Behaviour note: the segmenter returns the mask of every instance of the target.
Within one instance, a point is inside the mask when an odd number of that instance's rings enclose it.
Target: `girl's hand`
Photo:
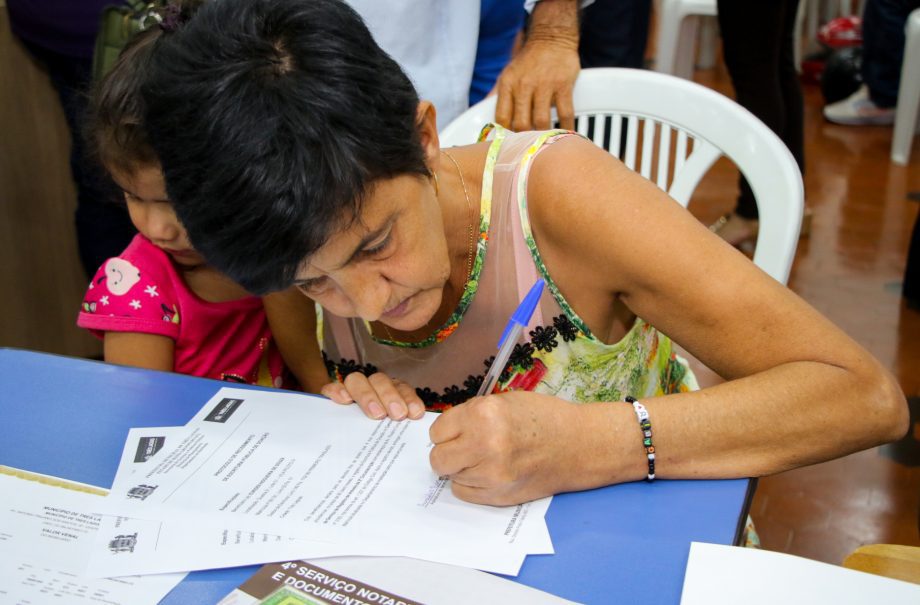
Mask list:
[[[517,504],[561,492],[587,488],[611,481],[599,478],[594,465],[599,458],[616,459],[616,453],[608,451],[602,456],[595,445],[606,421],[586,422],[591,411],[599,408],[590,404],[575,405],[555,397],[520,391],[515,391],[473,399],[446,411],[430,427],[430,436],[434,447],[430,453],[431,466],[437,474],[451,478],[453,495],[471,502],[495,505]]]
[[[419,419],[424,415],[425,408],[423,403],[416,393],[414,387],[403,381],[392,378],[382,373],[377,373],[368,377],[358,372],[353,372],[346,377],[343,383],[339,382],[329,383],[322,387],[321,394],[340,404],[348,404],[357,403],[367,417],[374,419],[382,419],[388,417],[394,420]]]

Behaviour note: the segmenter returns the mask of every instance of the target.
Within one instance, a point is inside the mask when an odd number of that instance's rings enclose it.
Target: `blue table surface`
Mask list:
[[[546,517],[556,554],[528,556],[519,575],[512,580],[573,600],[585,603],[679,603],[691,541],[733,544],[748,504],[749,481],[663,481],[633,483],[555,496]],[[103,363],[13,349],[0,349],[0,373],[3,392],[0,398],[0,464],[109,488],[114,478],[121,450],[130,427],[184,425],[217,390],[227,383],[167,373],[114,366]],[[215,603],[258,569],[257,565],[230,569],[193,572],[163,600],[164,604]]]

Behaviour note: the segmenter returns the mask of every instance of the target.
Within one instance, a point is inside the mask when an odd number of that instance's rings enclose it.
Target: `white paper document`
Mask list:
[[[917,605],[920,601],[920,585],[908,583],[786,554],[757,549],[692,542],[680,605],[736,605],[740,602],[750,605],[864,605],[868,603],[883,603],[887,605]]]
[[[198,523],[184,523],[110,516],[103,515],[94,551],[86,573],[93,577],[112,577],[241,566],[302,558],[336,557],[350,554],[359,549],[352,545],[310,541]],[[524,561],[525,553],[516,556],[476,557],[471,563],[483,563],[506,575],[516,575]],[[363,555],[392,556],[394,549],[386,545],[362,545]],[[116,550],[111,547],[111,541],[122,535],[131,535],[134,539],[131,550]]]
[[[83,604],[132,605],[157,603],[182,580],[185,574],[158,575],[112,579],[95,579],[84,576],[84,568],[90,555],[100,518],[92,512],[104,495],[104,490],[5,467],[0,467],[0,558],[0,604],[47,604],[76,605]]]
[[[448,483],[430,470],[428,429],[436,414],[417,421],[367,420],[356,406],[340,407],[316,396],[223,388],[183,429],[133,429],[128,437],[112,493],[100,511],[128,519],[155,520],[158,536],[175,537],[176,548],[187,548],[189,528],[198,527],[210,536],[197,544],[199,564],[189,568],[216,567],[212,556],[220,546],[216,537],[239,531],[255,535],[225,559],[253,556],[265,543],[264,533],[281,544],[272,558],[252,557],[247,563],[345,554],[410,556],[515,575],[525,555],[553,552],[543,517],[551,499],[505,508],[469,504],[452,496]]]
[[[103,515],[87,574],[96,577],[108,577],[240,566],[276,561],[337,556],[352,554],[355,549],[353,545],[303,540],[232,528],[195,521],[165,521]],[[182,441],[189,429],[185,427],[162,427],[149,429],[131,429],[126,450],[132,452],[132,464],[147,464],[165,443]],[[495,561],[495,565],[509,570],[511,576],[521,567],[525,555]],[[392,555],[392,548],[388,545],[363,545],[364,555]],[[133,537],[130,549],[111,548],[111,542],[123,534]]]

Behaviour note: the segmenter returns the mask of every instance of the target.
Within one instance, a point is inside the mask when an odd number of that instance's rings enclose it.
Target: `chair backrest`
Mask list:
[[[729,98],[693,82],[665,74],[642,70],[615,68],[595,68],[581,70],[574,92],[577,131],[622,160],[629,167],[655,183],[685,207],[701,179],[719,157],[724,156],[733,161],[749,182],[757,202],[760,224],[753,262],[783,285],[787,282],[797,244],[802,217],[804,192],[800,172],[793,157],[781,140],[755,116]],[[474,143],[482,126],[494,120],[495,100],[494,95],[472,107],[446,127],[440,135],[442,147]]]

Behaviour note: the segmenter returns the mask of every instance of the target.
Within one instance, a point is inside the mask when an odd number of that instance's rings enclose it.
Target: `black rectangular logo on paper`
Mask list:
[[[139,439],[134,461],[136,463],[146,462],[148,459],[161,450],[165,443],[165,437],[159,436],[155,436],[153,437],[143,437]]]
[[[205,421],[222,423],[226,422],[243,402],[245,400],[233,398],[225,398],[220,401],[210,413],[206,416]]]

